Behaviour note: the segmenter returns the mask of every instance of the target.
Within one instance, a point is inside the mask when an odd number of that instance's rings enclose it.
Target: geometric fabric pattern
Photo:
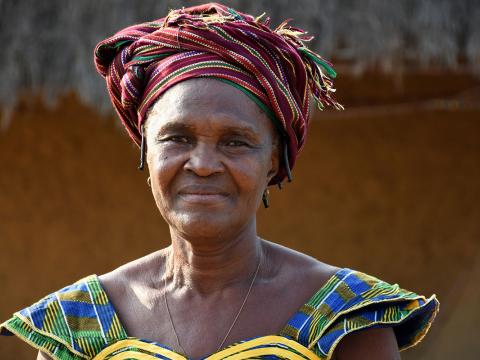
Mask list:
[[[300,308],[279,333],[245,340],[233,344],[205,358],[209,360],[234,359],[330,359],[340,340],[349,333],[363,329],[379,327],[393,327],[400,351],[418,344],[426,334],[439,310],[439,303],[435,295],[428,298],[400,288],[396,283],[392,285],[367,274],[344,267],[335,274]],[[188,360],[186,356],[158,343],[128,336],[96,275],[91,275],[46,297],[29,307],[14,314],[12,318],[0,325],[0,335],[16,335],[24,341],[48,354],[54,359],[64,360],[77,359],[113,360],[128,359],[163,359]]]
[[[47,296],[36,303],[14,314],[12,318],[0,326],[1,335],[14,334],[39,349],[56,359],[92,359],[102,348],[127,337],[125,332],[112,305],[109,301],[96,276],[92,275]]]
[[[312,350],[322,359],[328,359],[341,339],[349,333],[367,328],[384,327],[393,327],[400,351],[404,350],[415,345],[421,341],[427,332],[439,310],[439,302],[434,294],[428,300],[423,296],[400,288],[398,284],[392,285],[367,274],[346,268],[338,271],[308,302],[299,309],[279,334],[295,340]]]

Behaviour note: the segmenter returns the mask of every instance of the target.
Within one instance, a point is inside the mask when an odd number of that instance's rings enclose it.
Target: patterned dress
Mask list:
[[[330,278],[294,315],[279,333],[240,341],[204,358],[210,360],[230,359],[331,359],[336,346],[346,334],[365,328],[393,327],[399,349],[404,350],[419,343],[428,331],[439,309],[439,303],[435,295],[428,298],[400,288],[397,284],[392,285],[359,271],[343,268]],[[97,360],[119,360],[123,359],[142,360],[166,359],[185,360],[189,358],[161,344],[128,336],[112,304],[109,300],[96,275],[91,275],[44,298],[38,302],[14,314],[12,318],[0,325],[1,335],[15,335],[36,348],[50,355],[53,359],[66,360],[92,359]]]

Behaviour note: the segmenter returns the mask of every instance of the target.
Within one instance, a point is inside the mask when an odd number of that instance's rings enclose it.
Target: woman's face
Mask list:
[[[173,229],[188,237],[225,237],[237,235],[249,225],[255,225],[255,214],[268,183],[278,170],[278,153],[274,126],[268,118],[250,98],[240,90],[230,85],[214,79],[191,79],[177,84],[165,92],[152,108],[148,116],[146,125],[147,145],[147,161],[150,173],[152,190],[157,205],[162,215]]]

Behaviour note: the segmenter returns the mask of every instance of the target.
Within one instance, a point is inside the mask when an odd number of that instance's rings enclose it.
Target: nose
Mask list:
[[[215,174],[222,173],[224,170],[224,166],[220,159],[220,155],[217,150],[213,144],[200,143],[200,142],[195,145],[195,147],[190,151],[188,161],[185,163],[184,168],[186,170],[192,172],[201,177],[206,177]]]

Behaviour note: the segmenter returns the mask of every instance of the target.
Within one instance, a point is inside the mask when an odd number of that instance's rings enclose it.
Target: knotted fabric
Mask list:
[[[173,10],[164,18],[128,27],[99,43],[95,48],[94,59],[97,70],[105,78],[112,103],[132,139],[140,146],[142,135],[142,126],[151,107],[162,93],[175,84],[190,78],[209,77],[224,81],[242,90],[264,110],[274,123],[281,134],[288,153],[287,160],[292,169],[298,153],[305,142],[309,117],[309,103],[311,95],[320,109],[328,106],[343,109],[333,96],[332,78],[336,75],[330,64],[305,46],[304,42],[313,39],[300,29],[288,25],[288,20],[274,29],[269,28],[270,20],[262,15],[256,18],[220,4],[212,3],[203,5]],[[280,183],[288,173],[284,162],[270,184]]]

